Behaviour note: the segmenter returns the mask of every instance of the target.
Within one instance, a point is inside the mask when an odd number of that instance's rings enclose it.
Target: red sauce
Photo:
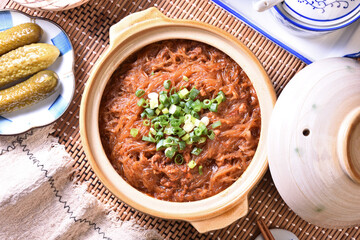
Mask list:
[[[170,40],[154,43],[145,47],[131,56],[115,71],[104,92],[100,108],[99,124],[102,143],[107,155],[117,172],[130,184],[137,189],[157,199],[180,202],[200,200],[214,195],[224,190],[237,180],[247,168],[253,158],[259,141],[261,121],[260,107],[256,93],[249,79],[243,70],[227,55],[215,48],[199,42],[186,40]],[[188,146],[181,152],[185,163],[180,165],[175,164],[174,160],[166,157],[163,151],[156,151],[155,143],[146,142],[141,140],[142,136],[148,134],[150,127],[144,126],[140,114],[144,110],[136,105],[139,99],[135,95],[136,89],[143,89],[147,94],[164,90],[163,84],[165,80],[171,80],[171,86],[178,90],[184,86],[190,89],[194,86],[200,91],[199,100],[215,98],[220,90],[224,92],[227,100],[220,104],[217,113],[201,110],[200,117],[207,116],[211,123],[221,120],[221,126],[215,129],[215,140],[208,139],[205,143]],[[201,175],[197,167],[190,169],[186,164],[192,160],[199,166],[203,166]],[[204,150],[197,156],[189,154],[195,145]],[[135,137],[131,136],[129,130],[133,128],[137,128],[140,133]],[[182,76],[188,76],[189,82],[184,81]]]

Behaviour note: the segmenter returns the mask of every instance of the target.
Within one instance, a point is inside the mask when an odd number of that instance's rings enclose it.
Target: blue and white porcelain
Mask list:
[[[313,31],[328,32],[345,27],[352,23],[356,22],[360,17],[360,0],[287,0],[283,1],[277,0],[259,0],[254,5],[260,12],[270,7],[274,6],[273,11],[278,14],[282,23],[295,29],[301,29],[309,31]]]
[[[19,24],[29,22],[37,23],[42,28],[44,32],[40,42],[51,44],[55,45],[60,51],[60,55],[53,65],[51,65],[48,69],[56,72],[59,77],[60,86],[56,92],[47,98],[34,105],[14,112],[3,114],[0,117],[0,135],[11,135],[21,133],[33,128],[47,125],[53,122],[63,115],[70,104],[72,100],[75,88],[74,63],[74,52],[70,40],[62,28],[50,21],[40,18],[32,17],[18,11],[10,10],[0,11],[0,31],[3,31]]]

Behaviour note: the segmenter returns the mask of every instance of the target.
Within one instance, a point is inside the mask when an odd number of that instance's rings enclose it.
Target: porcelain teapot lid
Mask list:
[[[301,217],[307,221],[325,227],[348,227],[360,224],[360,85],[360,63],[352,59],[342,58],[329,58],[311,64],[298,72],[281,93],[273,111],[269,127],[268,148],[268,157],[271,174],[278,191],[286,203]]]
[[[309,30],[322,31],[328,31],[338,29],[346,26],[356,21],[360,18],[360,0],[284,0],[286,1],[278,0],[258,0],[253,3],[254,10],[261,11],[274,7],[275,11],[288,21],[301,28]]]
[[[313,30],[333,30],[344,27],[356,21],[360,16],[360,0],[285,0],[284,2],[275,6],[275,10],[294,24],[306,29]]]

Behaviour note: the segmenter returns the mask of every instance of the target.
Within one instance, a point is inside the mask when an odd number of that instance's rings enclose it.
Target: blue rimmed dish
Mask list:
[[[47,125],[55,121],[62,116],[71,103],[74,93],[75,87],[74,64],[74,51],[70,40],[63,29],[56,24],[48,20],[30,16],[21,12],[13,10],[2,10],[0,13],[0,32],[17,25],[28,22],[33,22],[39,25],[44,31],[40,42],[55,45],[60,51],[60,55],[53,65],[52,65],[47,69],[55,71],[59,77],[60,86],[54,94],[43,100],[33,105],[23,109],[9,113],[2,114],[0,117],[0,135],[10,135],[22,133],[33,128]]]
[[[277,18],[282,18],[282,22],[286,21],[290,25],[295,29],[307,31],[322,32],[328,32],[343,28],[357,21],[360,17],[360,0],[321,0],[317,1],[299,0],[297,1],[285,1],[274,6],[273,13],[278,14]]]

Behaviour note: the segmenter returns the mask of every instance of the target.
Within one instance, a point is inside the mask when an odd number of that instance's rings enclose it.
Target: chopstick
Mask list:
[[[269,229],[261,218],[257,220],[257,224],[263,236],[264,240],[275,240],[274,236],[272,234]]]

